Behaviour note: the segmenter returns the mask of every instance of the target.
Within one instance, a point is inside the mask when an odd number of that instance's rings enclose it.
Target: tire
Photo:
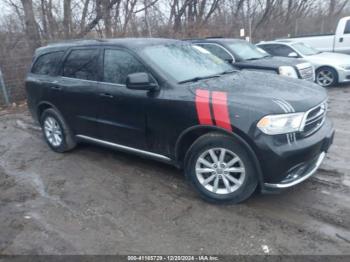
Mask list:
[[[320,85],[320,86],[327,87],[336,86],[334,85],[338,84],[338,75],[337,71],[332,68],[328,67],[322,67],[316,70],[316,83]]]
[[[46,110],[41,114],[40,121],[44,137],[47,143],[53,151],[60,153],[66,152],[71,150],[76,147],[76,142],[72,133],[66,122],[64,120],[62,116],[54,109],[51,108]]]
[[[185,166],[185,174],[190,183],[199,193],[203,199],[209,202],[222,204],[229,203],[239,203],[249,198],[254,192],[258,184],[258,180],[255,174],[255,170],[253,162],[249,156],[245,147],[241,144],[233,137],[216,133],[210,133],[197,139],[191,147],[186,155]],[[213,157],[211,155],[212,151],[219,161],[214,165]],[[225,150],[224,160],[221,159],[221,152]]]

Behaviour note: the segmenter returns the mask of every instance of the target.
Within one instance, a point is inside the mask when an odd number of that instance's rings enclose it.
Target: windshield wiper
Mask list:
[[[225,71],[219,74],[220,75],[224,75],[228,74],[235,73],[238,71],[236,70],[228,70],[226,71]]]
[[[246,61],[250,61],[257,60],[261,59],[261,57],[255,57],[257,58],[252,58],[246,59]]]
[[[210,75],[212,76],[196,77],[189,79],[178,82],[178,84],[188,83],[189,82],[195,82],[206,79],[218,77],[221,75]]]

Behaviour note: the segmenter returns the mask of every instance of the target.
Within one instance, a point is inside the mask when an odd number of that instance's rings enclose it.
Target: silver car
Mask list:
[[[322,52],[308,45],[301,42],[294,41],[288,40],[276,40],[278,41],[262,42],[257,45],[258,47],[271,54],[271,55],[295,58],[300,58],[309,62],[315,67],[316,77],[316,83],[324,87],[334,86],[339,83],[350,82],[350,55],[342,54],[338,53]]]

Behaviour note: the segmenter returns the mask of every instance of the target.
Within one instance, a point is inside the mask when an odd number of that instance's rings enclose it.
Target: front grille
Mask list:
[[[303,79],[314,82],[313,81],[315,80],[315,75],[314,68],[309,64],[301,64],[297,66],[299,73],[302,79]]]
[[[302,134],[304,137],[309,136],[316,132],[323,124],[325,120],[327,111],[327,103],[326,101],[321,104],[310,110],[306,113],[305,124]]]

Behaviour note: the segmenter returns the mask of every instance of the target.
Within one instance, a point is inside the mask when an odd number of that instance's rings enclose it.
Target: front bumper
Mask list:
[[[337,68],[338,78],[339,83],[341,83],[350,82],[350,70],[346,70],[341,68]]]
[[[272,183],[264,183],[264,188],[281,189],[288,188],[296,185],[304,181],[313,175],[317,170],[322,163],[327,153],[323,152],[319,155],[319,156],[315,158],[315,160],[305,164],[300,165],[300,167],[293,172],[289,173],[287,177],[287,178],[279,183],[274,184]]]
[[[261,185],[263,192],[278,191],[278,189],[282,189],[294,186],[304,181],[313,175],[321,164],[329,148],[333,142],[334,134],[334,129],[332,124],[327,118],[322,127],[315,133],[307,137],[298,139],[290,144],[283,144],[278,142],[274,136],[262,136],[258,139],[257,144],[259,148],[257,154],[261,166],[263,177],[263,181]]]

